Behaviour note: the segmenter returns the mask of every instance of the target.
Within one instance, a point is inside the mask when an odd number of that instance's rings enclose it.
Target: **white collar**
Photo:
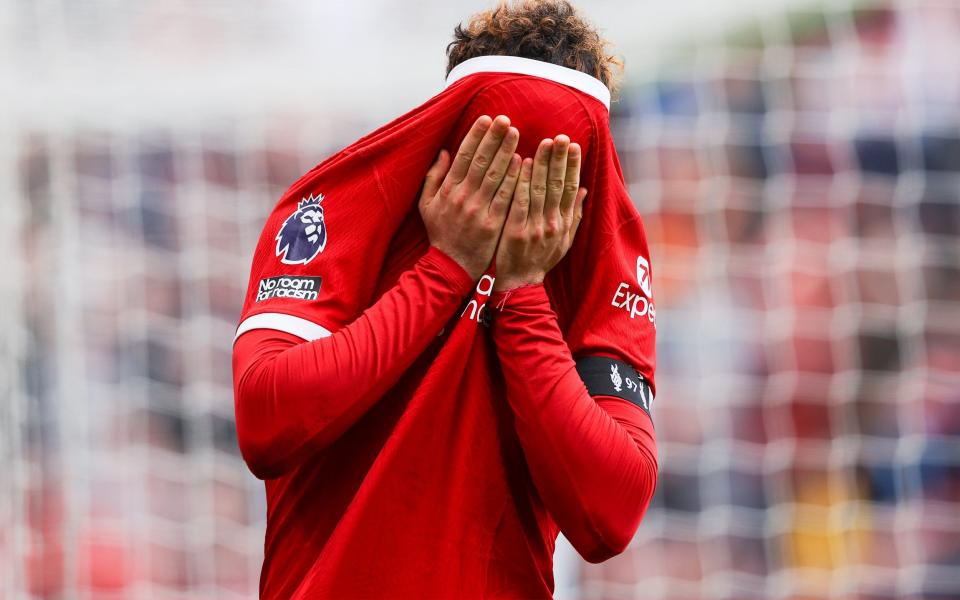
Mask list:
[[[498,72],[524,74],[551,80],[576,89],[592,96],[604,104],[609,111],[610,101],[610,91],[601,81],[583,72],[554,64],[532,59],[512,56],[482,56],[469,59],[454,67],[446,78],[446,87],[463,78],[473,74],[484,72]]]

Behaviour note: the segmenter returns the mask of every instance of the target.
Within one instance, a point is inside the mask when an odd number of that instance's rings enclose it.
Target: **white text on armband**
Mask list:
[[[656,327],[656,310],[653,301],[648,299],[640,292],[635,292],[631,290],[630,285],[626,282],[621,282],[617,288],[611,302],[613,307],[625,310],[629,314],[631,319],[646,316],[649,321]]]

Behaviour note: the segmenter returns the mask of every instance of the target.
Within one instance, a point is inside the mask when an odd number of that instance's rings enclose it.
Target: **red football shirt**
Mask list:
[[[354,322],[416,266],[438,283],[417,288],[424,304],[464,285],[462,273],[434,251],[423,264],[429,245],[415,205],[423,175],[441,146],[453,152],[478,115],[507,114],[521,133],[520,155],[531,156],[540,140],[563,132],[581,145],[585,156],[581,182],[589,191],[581,228],[567,257],[549,275],[544,287],[553,310],[512,316],[514,323],[555,321],[591,394],[627,400],[613,409],[646,419],[653,392],[655,321],[649,254],[642,222],[626,192],[609,131],[607,93],[601,82],[574,70],[516,57],[484,57],[464,62],[449,75],[447,91],[327,160],[291,187],[268,218],[256,252],[237,339],[250,331],[271,330],[309,341],[324,338]],[[358,381],[371,398],[324,434],[311,438],[309,422],[287,424],[306,441],[275,456],[245,456],[257,475],[266,479],[268,519],[261,593],[263,597],[549,597],[552,590],[552,551],[559,528],[541,500],[524,456],[487,315],[494,276],[492,271],[482,277],[450,322],[427,334],[433,342],[383,390]],[[255,430],[257,423],[242,422],[238,406],[238,430]],[[276,411],[283,412],[283,397],[274,399]]]

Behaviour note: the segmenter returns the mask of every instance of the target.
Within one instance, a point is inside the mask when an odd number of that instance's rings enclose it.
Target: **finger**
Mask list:
[[[571,245],[581,221],[583,217],[583,207],[587,193],[587,188],[579,188],[574,204],[573,221],[572,225],[570,229],[568,247]]]
[[[547,182],[547,190],[544,208],[544,215],[551,219],[559,220],[559,208],[564,190],[564,186],[570,139],[565,135],[559,135],[554,140],[553,151],[550,158]]]
[[[524,228],[527,221],[531,203],[531,182],[533,166],[533,160],[529,158],[525,158],[522,162],[519,176],[513,197],[508,218],[508,226],[519,230]]]
[[[542,217],[547,190],[547,179],[549,168],[549,162],[552,151],[553,139],[545,139],[540,143],[533,160],[530,187],[530,206],[527,218],[528,222]]]
[[[580,174],[582,153],[579,144],[574,143],[570,145],[566,164],[563,195],[560,204],[559,210],[565,221],[569,223],[573,215],[574,204],[580,189]]]
[[[503,218],[511,204],[520,174],[521,170],[521,157],[517,154],[513,154],[506,170],[506,174],[495,194],[490,206],[490,214],[499,219]]]
[[[483,197],[493,199],[498,190],[513,159],[515,151],[519,141],[519,131],[513,127],[509,127],[492,161],[483,178],[480,189]],[[511,189],[508,198],[513,194]]]
[[[488,115],[483,115],[477,119],[463,140],[459,148],[448,175],[449,182],[456,184],[462,181],[466,176],[475,154],[480,144],[491,125],[492,120]]]
[[[445,150],[441,150],[436,159],[429,169],[425,177],[423,188],[421,195],[421,207],[426,207],[437,194],[446,175],[450,167],[450,162],[449,153]]]
[[[464,181],[474,188],[479,188],[487,171],[491,164],[502,142],[510,127],[510,119],[500,114],[493,122],[480,143],[472,160],[466,177]]]

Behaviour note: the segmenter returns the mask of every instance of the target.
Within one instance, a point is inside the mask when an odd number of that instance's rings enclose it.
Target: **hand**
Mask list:
[[[451,166],[447,151],[443,151],[427,173],[419,205],[430,243],[455,260],[473,279],[479,279],[490,264],[509,209],[520,172],[521,159],[515,152],[519,139],[519,131],[511,126],[508,118],[502,115],[491,121],[490,116],[481,116],[474,124],[463,141]]]
[[[578,144],[571,144],[567,136],[561,135],[552,140],[546,139],[541,142],[533,160],[524,159],[513,200],[496,255],[496,276],[494,291],[504,291],[525,285],[541,283],[545,276],[562,258],[570,248],[583,214],[583,203],[587,190],[579,186],[581,150]]]

